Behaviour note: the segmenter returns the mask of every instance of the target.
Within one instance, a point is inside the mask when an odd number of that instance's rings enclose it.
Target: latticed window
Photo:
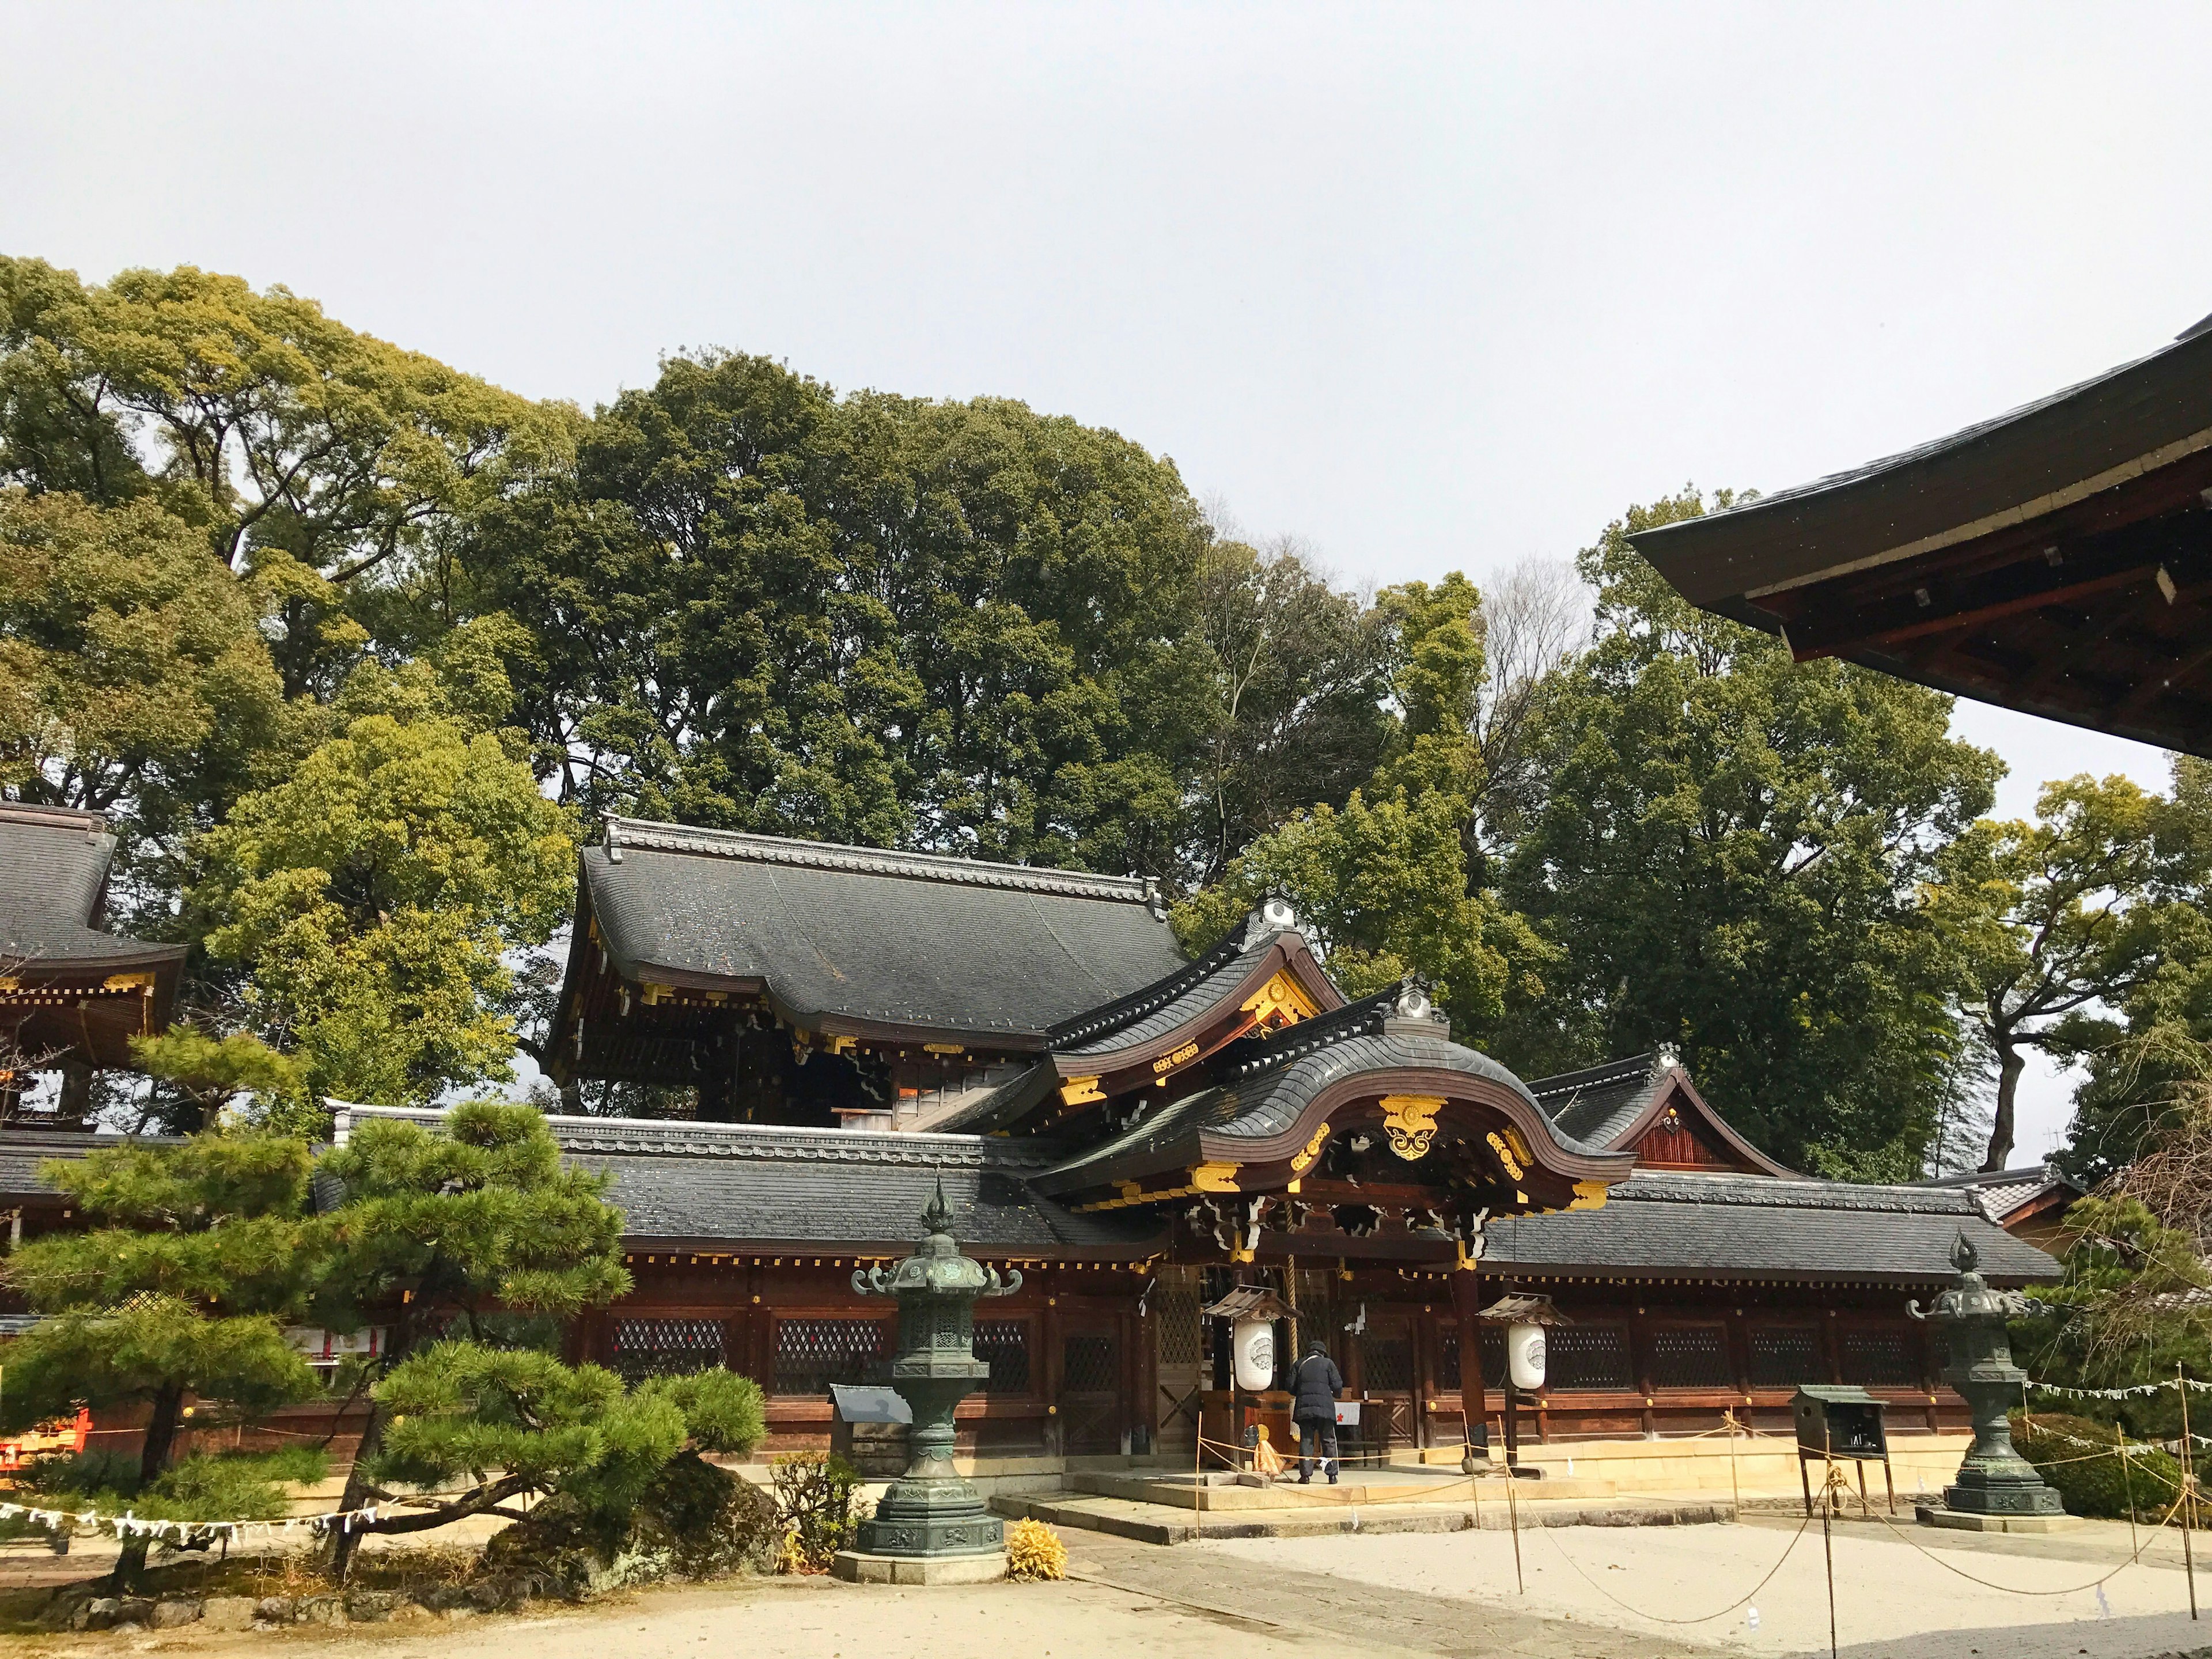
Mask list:
[[[1070,1394],[1116,1394],[1120,1386],[1117,1342],[1109,1334],[1066,1334],[1063,1340],[1062,1389]]]
[[[1733,1369],[1729,1362],[1724,1328],[1717,1326],[1662,1327],[1653,1334],[1653,1382],[1657,1389],[1726,1389],[1733,1386]]]
[[[1480,1332],[1480,1364],[1483,1382],[1486,1389],[1504,1389],[1507,1378],[1507,1352],[1505,1332],[1495,1322],[1485,1322]]]
[[[613,1320],[611,1369],[630,1382],[649,1376],[688,1374],[720,1366],[724,1363],[724,1328],[721,1321],[702,1318],[661,1318],[622,1317]]]
[[[1206,1356],[1195,1269],[1164,1268],[1151,1297],[1150,1310],[1157,1323],[1160,1364],[1169,1366],[1198,1365]]]
[[[1913,1387],[1921,1382],[1917,1357],[1905,1332],[1898,1329],[1862,1328],[1844,1330],[1842,1336],[1841,1356],[1844,1382],[1863,1386]]]
[[[1549,1328],[1546,1332],[1547,1389],[1556,1391],[1628,1391],[1635,1387],[1627,1328],[1623,1325],[1580,1324]]]
[[[976,1320],[972,1331],[975,1356],[990,1364],[990,1374],[981,1390],[988,1395],[1025,1395],[1030,1392],[1030,1366],[1029,1344],[1029,1321],[1017,1320]]]
[[[1461,1388],[1461,1363],[1459,1331],[1455,1328],[1441,1328],[1438,1332],[1437,1359],[1437,1387],[1446,1391]]]
[[[868,1368],[881,1355],[884,1328],[878,1321],[835,1317],[789,1317],[776,1321],[773,1391],[778,1395],[824,1395],[831,1383],[857,1384],[866,1381]]]
[[[1792,1388],[1808,1382],[1825,1382],[1828,1377],[1828,1369],[1818,1328],[1808,1326],[1755,1327],[1749,1334],[1751,1381],[1756,1388]]]
[[[1368,1389],[1383,1392],[1407,1392],[1413,1388],[1413,1345],[1410,1337],[1363,1337],[1362,1352],[1364,1385]]]

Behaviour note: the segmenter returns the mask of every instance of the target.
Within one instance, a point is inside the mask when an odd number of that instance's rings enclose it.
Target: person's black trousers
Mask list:
[[[1317,1450],[1326,1474],[1334,1480],[1337,1471],[1339,1446],[1336,1424],[1333,1413],[1327,1416],[1299,1414],[1295,1419],[1299,1431],[1301,1480],[1310,1480]]]

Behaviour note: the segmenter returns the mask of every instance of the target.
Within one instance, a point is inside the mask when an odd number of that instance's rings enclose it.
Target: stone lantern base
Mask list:
[[[1999,1514],[1954,1510],[1938,1505],[1923,1504],[1917,1510],[1918,1523],[1951,1529],[2008,1534],[2048,1534],[2073,1530],[2082,1525],[2081,1518],[2063,1513]]]
[[[833,1559],[830,1572],[837,1578],[853,1583],[907,1585],[975,1584],[1003,1581],[1008,1577],[1008,1558],[1004,1549],[981,1554],[919,1557],[883,1555],[853,1550],[838,1552]]]

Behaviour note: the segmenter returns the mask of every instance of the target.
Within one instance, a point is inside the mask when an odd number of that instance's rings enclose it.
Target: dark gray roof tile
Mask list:
[[[1038,1047],[1054,1025],[1175,972],[1184,961],[1144,881],[616,820],[610,824],[620,857],[601,846],[584,852],[583,871],[592,914],[615,964],[631,980],[707,985],[738,981],[763,984],[782,1017],[805,1029],[830,1018],[866,1024],[1003,1036]]]

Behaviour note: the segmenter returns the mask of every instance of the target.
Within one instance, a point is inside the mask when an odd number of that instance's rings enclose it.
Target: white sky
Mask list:
[[[948,396],[998,392],[1120,430],[1176,459],[1194,491],[1221,496],[1254,533],[1298,532],[1349,579],[1389,580],[1572,552],[1625,506],[1683,483],[1783,486],[1932,437],[2152,349],[2212,308],[2211,129],[2202,90],[2212,17],[2203,5],[1725,7],[12,7],[0,13],[0,246],[103,278],[125,265],[195,263],[316,296],[343,320],[532,394],[592,401],[651,380],[659,351],[708,343],[772,354],[835,385]],[[1960,724],[2013,763],[2003,811],[2026,811],[2042,778],[2089,768],[2164,781],[2155,753],[2025,719],[1966,708]],[[2024,1156],[2059,1139],[2067,1088],[2037,1078],[2024,1116]]]

